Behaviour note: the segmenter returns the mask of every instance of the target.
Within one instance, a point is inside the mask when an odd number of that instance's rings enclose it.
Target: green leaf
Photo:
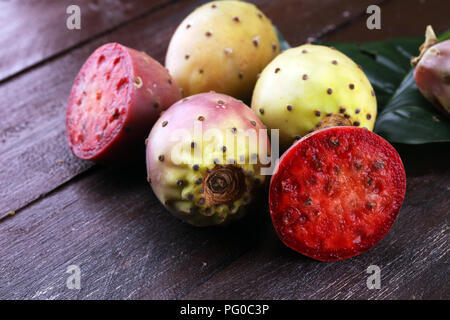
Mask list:
[[[434,142],[441,142],[450,141],[450,126],[447,120],[435,111],[428,101],[421,95],[415,83],[412,69],[401,84],[399,88],[382,112],[378,116],[375,128],[375,132],[392,142],[411,144],[420,144]]]
[[[376,93],[378,105],[378,115],[374,131],[393,143],[418,144],[437,142],[450,142],[450,122],[439,114],[430,103],[420,93],[415,83],[410,62],[411,57],[419,55],[418,47],[424,42],[424,37],[416,37],[412,38],[399,38],[382,41],[362,43],[326,43],[344,53],[362,67]],[[288,44],[277,30],[280,41],[280,45],[285,50],[291,47]],[[450,29],[439,37],[440,42],[450,38]]]
[[[421,38],[397,38],[399,39],[388,40],[380,42],[371,42],[359,44],[351,43],[334,43],[330,44],[347,55],[358,64],[361,65],[364,71],[376,92],[379,112],[383,110],[386,105],[392,97],[407,74],[411,70],[410,61],[411,57],[418,54],[418,48],[421,42]]]

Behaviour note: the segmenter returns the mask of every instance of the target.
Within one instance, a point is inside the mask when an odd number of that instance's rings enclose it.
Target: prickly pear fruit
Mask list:
[[[164,112],[153,128],[147,140],[147,167],[148,179],[155,194],[162,204],[177,217],[188,223],[199,226],[220,225],[236,219],[244,215],[243,206],[251,202],[254,196],[254,192],[266,179],[261,168],[271,160],[266,158],[270,147],[266,130],[254,112],[243,103],[227,95],[212,93],[203,93],[181,100]]]
[[[265,68],[257,82],[252,99],[252,107],[266,126],[271,129],[279,129],[281,149],[286,149],[296,140],[317,128],[322,126],[324,122],[337,125],[351,125],[363,127],[373,131],[377,110],[377,106],[375,94],[370,83],[360,67],[344,54],[332,48],[318,45],[307,44],[286,51],[279,55]]]
[[[412,63],[415,67],[414,76],[417,86],[426,99],[430,101],[434,105],[437,110],[450,119],[450,39],[439,43],[438,40],[431,26],[428,26],[426,30],[426,38],[425,42],[420,48],[421,52],[420,56],[412,59]]]
[[[404,199],[406,184],[404,168],[400,157],[393,147],[382,138],[366,129],[346,126],[318,130],[304,137],[288,149],[281,158],[271,179],[269,196],[270,212],[275,229],[279,237],[287,246],[300,253],[315,259],[325,261],[334,261],[349,258],[362,253],[377,244],[388,232],[395,221]]]
[[[185,96],[213,90],[217,92],[227,94],[239,99],[250,100],[258,74],[279,52],[279,43],[274,29],[269,19],[252,4],[238,1],[213,1],[198,8],[187,17],[179,26],[171,39],[166,58],[166,66],[174,78],[176,82],[184,91]]]
[[[97,49],[87,60],[81,69],[73,85],[68,102],[66,117],[66,133],[70,148],[75,155],[82,159],[101,162],[129,160],[132,156],[140,152],[133,152],[139,148],[162,111],[181,98],[180,90],[175,84],[165,68],[143,52],[139,52],[116,43],[108,43]]]

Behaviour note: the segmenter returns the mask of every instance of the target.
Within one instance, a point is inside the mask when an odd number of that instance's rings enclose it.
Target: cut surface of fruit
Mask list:
[[[90,158],[108,145],[122,127],[127,114],[133,82],[132,75],[133,71],[129,56],[126,50],[120,45],[104,46],[102,50],[98,50],[86,61],[75,82],[71,93],[67,115],[68,137],[74,153],[81,158]]]
[[[66,133],[69,145],[74,154],[79,158],[99,162],[125,162],[138,158],[140,148],[143,153],[144,140],[161,113],[181,98],[181,91],[174,82],[166,69],[158,62],[145,53],[124,46],[117,43],[109,43],[100,47],[89,57],[80,70],[72,88],[68,103],[66,115]]]
[[[391,145],[379,136],[365,129],[353,127],[333,127],[314,132],[298,141],[282,156],[271,181],[269,198],[271,215],[274,226],[281,240],[289,247],[305,255],[318,260],[327,261],[341,260],[360,254],[378,243],[389,231],[401,207],[404,198],[406,183],[404,168],[399,155]]]

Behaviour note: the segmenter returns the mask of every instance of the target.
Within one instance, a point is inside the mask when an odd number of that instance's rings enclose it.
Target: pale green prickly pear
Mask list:
[[[372,131],[374,126],[377,110],[377,104],[375,94],[369,81],[360,67],[348,57],[334,48],[318,45],[307,44],[285,51],[277,57],[265,68],[256,84],[252,100],[252,107],[266,126],[271,129],[279,129],[280,141],[280,148],[285,149],[296,140],[314,130],[325,126],[348,125],[364,127]]]
[[[238,99],[249,100],[258,75],[264,68],[279,52],[279,44],[272,22],[254,5],[249,3],[237,1],[213,1],[198,8],[193,12],[179,25],[170,42],[166,58],[166,66],[179,87],[183,89],[185,97],[198,93],[213,91],[230,95]]]

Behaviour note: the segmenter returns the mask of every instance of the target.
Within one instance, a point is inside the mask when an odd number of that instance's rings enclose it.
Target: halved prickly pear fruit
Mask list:
[[[426,38],[425,42],[420,48],[421,51],[420,56],[412,59],[412,65],[416,67],[414,71],[414,76],[417,86],[426,99],[430,101],[440,113],[450,119],[450,39],[439,43],[438,40],[431,26],[428,26],[426,30]]]
[[[285,150],[295,141],[325,124],[347,125],[361,127],[373,130],[377,111],[377,104],[375,94],[369,81],[360,67],[344,54],[335,49],[324,46],[307,44],[286,51],[279,55],[265,68],[256,84],[252,100],[252,108],[258,115],[263,123],[270,129],[279,129],[280,147]]]
[[[143,52],[139,52],[116,43],[108,43],[97,49],[87,60],[81,69],[73,85],[68,102],[66,117],[66,133],[70,148],[75,155],[82,159],[100,162],[119,161],[126,160],[133,157],[133,151],[143,144],[144,140],[160,113],[182,97],[179,89],[163,66]]]
[[[279,43],[274,29],[270,20],[253,4],[237,1],[214,1],[203,5],[190,14],[179,26],[171,39],[166,58],[166,65],[176,82],[183,90],[185,96],[212,91],[226,94],[246,101],[250,99],[258,75],[262,70],[279,52]]]
[[[316,131],[304,137],[287,150],[280,160],[271,181],[269,194],[270,212],[275,229],[279,237],[287,246],[300,253],[315,259],[325,261],[333,261],[345,259],[361,254],[375,245],[387,234],[393,224],[402,205],[405,193],[406,181],[404,168],[400,157],[393,147],[382,138],[366,129],[353,127],[333,127]]]
[[[266,130],[254,112],[243,103],[227,95],[212,93],[205,93],[192,96],[179,101],[164,112],[151,131],[147,141],[147,169],[148,179],[155,194],[162,204],[177,217],[184,221],[197,226],[205,226],[226,224],[243,216],[244,212],[243,208],[254,199],[256,191],[266,179],[261,167],[269,164],[270,160],[267,156],[270,146]]]

